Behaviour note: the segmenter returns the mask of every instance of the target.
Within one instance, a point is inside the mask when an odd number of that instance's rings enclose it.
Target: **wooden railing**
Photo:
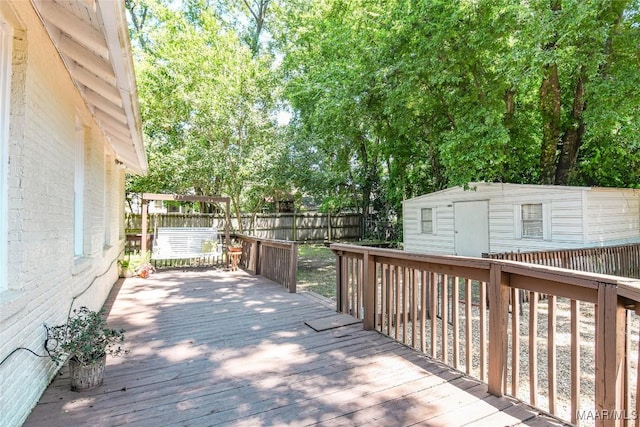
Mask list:
[[[552,266],[582,271],[614,275],[631,278],[640,278],[640,244],[629,244],[625,245],[576,249],[528,252],[511,252],[483,254],[486,258],[509,260]]]
[[[337,256],[337,310],[362,319],[364,328],[376,330],[486,382],[490,393],[497,395],[509,394],[568,421],[580,425],[623,425],[632,422],[637,426],[638,390],[638,317],[635,312],[640,306],[640,282],[617,277],[503,260],[414,254],[401,251],[339,244],[330,246]],[[522,302],[516,296],[520,290],[528,294],[527,302]],[[543,301],[537,297],[541,292],[549,296]]]
[[[240,260],[240,264],[255,274],[263,276],[280,284],[292,293],[296,293],[298,246],[296,242],[264,239],[241,235],[235,235],[242,245],[242,254]]]

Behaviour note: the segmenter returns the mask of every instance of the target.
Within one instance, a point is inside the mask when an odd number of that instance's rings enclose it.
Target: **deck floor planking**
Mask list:
[[[110,326],[126,328],[128,355],[108,360],[105,383],[97,389],[79,393],[70,392],[66,365],[48,388],[24,426],[213,426],[217,425],[276,426],[428,425],[433,426],[476,424],[493,425],[558,425],[535,410],[513,399],[496,397],[488,394],[485,385],[465,375],[373,331],[364,331],[359,324],[316,332],[304,323],[336,314],[326,304],[303,293],[292,294],[268,280],[239,271],[229,272],[214,270],[160,271],[147,279],[132,278],[117,284],[107,302]]]

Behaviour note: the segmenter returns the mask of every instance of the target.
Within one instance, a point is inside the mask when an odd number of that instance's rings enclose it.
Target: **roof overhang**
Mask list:
[[[146,174],[148,166],[143,141],[137,90],[125,9],[123,0],[30,0],[41,19],[82,97],[116,154],[116,158],[132,173]]]

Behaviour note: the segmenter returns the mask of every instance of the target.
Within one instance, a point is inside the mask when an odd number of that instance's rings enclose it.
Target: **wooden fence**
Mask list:
[[[296,242],[264,239],[257,238],[250,236],[236,235],[242,246],[242,254],[240,258],[240,264],[250,271],[257,275],[263,276],[280,284],[284,287],[291,293],[296,293],[298,246]]]
[[[245,234],[264,239],[298,241],[320,241],[355,240],[362,237],[362,218],[360,214],[354,213],[331,214],[313,213],[281,213],[273,214],[242,215],[242,223]],[[191,227],[216,227],[220,230],[224,229],[225,223],[224,215],[190,213],[192,214],[168,213],[166,214],[149,214],[148,228],[151,234],[156,227],[174,227],[178,226]],[[126,213],[126,223],[128,234],[135,235],[142,229],[141,215]],[[231,228],[234,232],[239,230],[238,221],[235,217],[231,219]]]
[[[640,281],[624,278],[504,260],[414,254],[401,251],[340,244],[330,246],[337,256],[337,310],[362,319],[364,329],[373,329],[486,382],[490,393],[497,395],[509,394],[573,423],[618,426],[631,420],[638,427],[638,350],[640,298]],[[519,290],[528,293],[529,297],[520,316]],[[548,294],[548,298],[540,302],[538,293]]]
[[[495,259],[511,260],[583,271],[640,279],[640,243],[614,246],[575,249],[529,252],[512,252],[484,254],[483,257]]]

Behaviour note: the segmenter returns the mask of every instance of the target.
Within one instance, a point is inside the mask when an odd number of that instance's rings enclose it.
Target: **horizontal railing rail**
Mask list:
[[[240,235],[235,236],[241,242],[242,252],[240,259],[240,264],[255,274],[263,276],[275,282],[280,284],[292,293],[296,293],[297,272],[298,244],[295,242],[278,240],[262,239],[250,236]]]
[[[504,260],[415,254],[402,251],[340,244],[332,244],[331,248],[337,256],[337,310],[363,319],[363,328],[376,330],[486,382],[490,393],[497,395],[509,394],[575,424],[620,425],[629,423],[630,418],[637,425],[638,395],[638,317],[635,312],[640,308],[640,282],[626,278]],[[529,297],[524,301],[516,296],[522,291]],[[539,300],[538,294],[547,294],[547,299]]]

